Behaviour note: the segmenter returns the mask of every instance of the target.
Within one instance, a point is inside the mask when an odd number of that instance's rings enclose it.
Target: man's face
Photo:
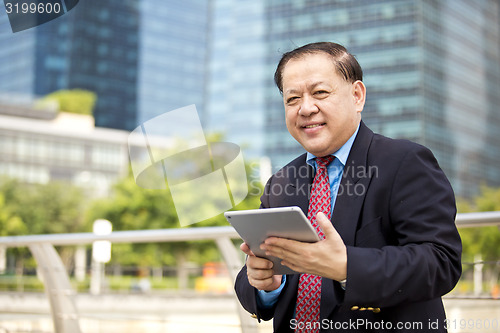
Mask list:
[[[307,151],[317,156],[324,156],[334,153],[351,137],[360,122],[365,100],[365,86],[360,80],[353,83],[348,82],[341,76],[337,72],[332,59],[328,54],[319,52],[314,54],[305,55],[297,59],[290,60],[286,65],[283,71],[283,94],[286,117],[286,124],[289,132]]]

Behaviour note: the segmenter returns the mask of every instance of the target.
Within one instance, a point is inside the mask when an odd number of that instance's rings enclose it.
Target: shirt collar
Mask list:
[[[341,162],[343,166],[345,166],[349,154],[357,134],[359,130],[360,125],[359,124],[356,130],[352,136],[346,141],[342,147],[332,154],[331,155],[335,157]],[[308,152],[307,153],[306,160],[307,164],[311,165],[315,167],[316,164],[314,158],[315,160],[316,156]]]

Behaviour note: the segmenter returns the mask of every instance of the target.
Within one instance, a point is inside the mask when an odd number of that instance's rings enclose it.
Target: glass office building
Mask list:
[[[247,161],[268,155],[275,171],[303,151],[286,130],[281,96],[273,82],[274,71],[281,54],[303,44],[326,40],[344,44],[358,59],[364,70],[368,94],[363,119],[375,131],[391,137],[409,139],[426,145],[433,151],[459,196],[470,197],[476,194],[480,185],[500,186],[500,116],[498,109],[500,85],[500,5],[498,0],[257,0],[253,1],[211,0],[162,1],[158,0],[82,1],[66,15],[36,28],[12,34],[5,15],[0,16],[0,94],[44,94],[63,88],[85,88],[97,92],[96,125],[130,130],[157,115],[191,104],[196,105],[206,131],[223,133],[226,140],[242,145]]]
[[[97,126],[130,130],[147,120],[162,113],[191,104],[196,104],[199,112],[203,113],[205,91],[208,32],[209,6],[211,1],[197,0],[177,1],[145,0],[108,0],[106,1],[81,1],[75,9],[52,21],[38,27],[12,34],[6,14],[0,18],[0,59],[4,65],[0,65],[0,73],[5,80],[1,80],[0,93],[18,92],[28,95],[42,96],[57,90],[77,88],[87,89],[96,93],[98,97],[94,112]]]
[[[0,15],[0,16],[0,95],[13,95],[24,96],[32,93],[35,79],[35,62],[34,51],[36,40],[36,35],[33,29],[22,31],[13,35],[7,15]],[[5,10],[4,3],[0,2],[0,9],[4,14]]]
[[[140,16],[139,39],[138,92],[138,122],[142,123],[163,113],[188,105],[195,104],[199,114],[203,115],[206,79],[206,66],[208,49],[208,35],[209,1],[201,0],[172,1],[156,0],[140,0],[139,5]]]
[[[268,54],[265,41],[266,28],[265,13],[265,1],[259,0],[248,2],[237,2],[229,0],[213,1],[211,27],[211,39],[209,63],[209,79],[207,86],[206,112],[205,123],[210,130],[226,134],[226,140],[237,143],[245,149],[245,156],[248,160],[262,156],[262,148],[265,144],[264,125],[266,109],[266,93],[264,82],[269,78],[266,69],[266,58]]]
[[[137,80],[139,15],[138,0],[108,0],[106,1],[82,1],[71,11],[67,15],[74,14],[73,25],[69,40],[71,52],[69,59],[69,72],[68,87],[73,88],[81,88],[94,91],[98,97],[94,112],[96,126],[130,130],[136,127],[137,119]]]
[[[264,13],[265,64],[263,70],[266,77],[259,80],[264,86],[257,96],[265,96],[261,107],[245,114],[248,119],[264,115],[263,127],[255,127],[255,133],[264,133],[261,152],[271,158],[275,169],[283,165],[303,151],[288,133],[284,124],[284,113],[281,97],[272,80],[274,69],[282,53],[307,43],[326,40],[341,43],[356,55],[364,70],[368,95],[363,119],[374,131],[395,138],[405,138],[424,144],[432,150],[451,181],[458,196],[470,197],[476,194],[480,185],[500,186],[500,116],[498,109],[500,85],[500,65],[499,2],[494,0],[478,1],[427,1],[400,0],[386,1],[289,1],[274,0],[265,2]],[[245,133],[253,132],[251,120],[244,129]],[[234,69],[246,73],[253,72],[244,67]]]
[[[57,90],[78,88],[90,90],[98,94],[94,113],[97,126],[124,129],[134,129],[137,122],[137,73],[138,51],[138,28],[139,20],[137,0],[108,0],[106,1],[81,1],[75,9],[52,21],[37,27],[12,34],[6,14],[0,17],[0,76],[0,95],[16,93],[32,96],[42,96]]]

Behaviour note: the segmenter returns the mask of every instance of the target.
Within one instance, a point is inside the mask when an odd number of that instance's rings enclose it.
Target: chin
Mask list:
[[[322,144],[319,142],[314,143],[310,141],[308,142],[303,142],[306,144],[302,144],[305,150],[316,156],[323,156],[328,155],[329,149],[328,145]]]
[[[328,155],[328,153],[325,153],[325,150],[315,149],[314,149],[310,147],[304,147],[304,149],[315,156],[320,157]]]

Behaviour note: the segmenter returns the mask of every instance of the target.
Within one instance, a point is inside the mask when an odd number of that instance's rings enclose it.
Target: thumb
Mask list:
[[[325,236],[325,238],[336,238],[341,239],[340,235],[338,233],[331,222],[326,216],[323,212],[319,212],[316,217],[317,222],[321,228]]]
[[[250,249],[250,248],[247,243],[246,244],[245,242],[240,245],[240,248],[246,255],[251,256],[255,256],[253,252]]]

